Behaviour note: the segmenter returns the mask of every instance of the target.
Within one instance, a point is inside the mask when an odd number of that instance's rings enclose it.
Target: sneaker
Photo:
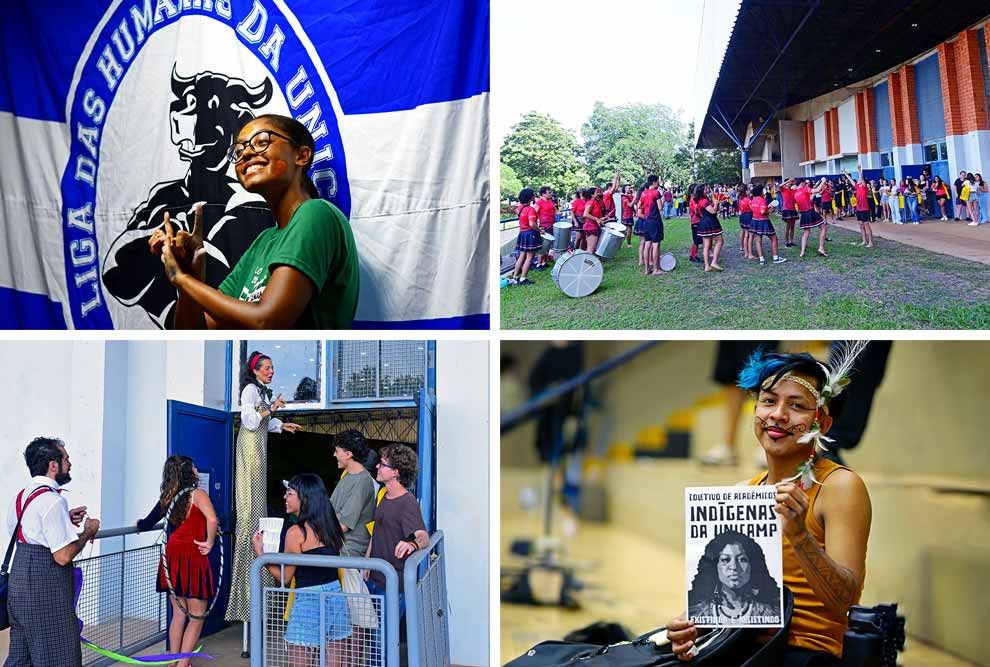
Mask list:
[[[788,261],[786,258],[778,256],[778,257],[773,258],[773,263],[775,264],[779,264],[784,263]]]
[[[968,223],[968,226],[978,226],[979,223],[975,222],[972,222]]]
[[[762,257],[760,257],[759,260],[759,264],[762,266],[766,264],[766,259]]]
[[[724,443],[710,449],[699,458],[699,462],[703,465],[712,466],[737,466],[737,460],[735,455]]]
[[[523,278],[516,283],[519,285],[534,285],[535,283],[536,282],[530,280],[527,278]]]
[[[519,284],[519,280],[514,277],[510,277],[512,278],[507,279],[506,284],[508,286],[514,286]]]
[[[939,219],[942,221],[948,221],[947,217],[944,216]]]

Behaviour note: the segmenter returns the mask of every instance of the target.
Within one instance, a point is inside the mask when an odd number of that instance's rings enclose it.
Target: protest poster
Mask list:
[[[783,623],[782,531],[778,514],[774,511],[776,488],[772,486],[733,486],[729,487],[689,487],[685,489],[687,618],[699,627],[781,627]]]

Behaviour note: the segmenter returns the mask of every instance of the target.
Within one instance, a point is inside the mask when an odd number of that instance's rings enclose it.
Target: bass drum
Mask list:
[[[579,250],[562,256],[555,264],[552,270],[552,280],[565,295],[574,298],[579,298],[587,296],[595,292],[603,280],[603,266],[601,260],[593,254],[586,251]]]

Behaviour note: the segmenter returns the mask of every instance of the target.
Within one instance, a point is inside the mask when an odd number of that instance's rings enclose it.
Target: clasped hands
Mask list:
[[[149,240],[149,247],[152,253],[160,256],[169,281],[174,284],[181,274],[190,274],[201,281],[205,281],[206,261],[206,250],[203,243],[202,220],[203,201],[194,204],[194,225],[191,233],[181,230],[173,232],[170,214],[165,212],[163,225],[153,233]]]

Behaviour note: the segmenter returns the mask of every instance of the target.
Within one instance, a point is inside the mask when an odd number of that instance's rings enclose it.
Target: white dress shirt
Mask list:
[[[261,401],[261,397],[260,392],[257,386],[253,384],[247,384],[243,390],[240,399],[241,411],[240,415],[241,419],[241,425],[251,431],[257,430],[263,419],[259,412],[258,407]],[[282,421],[274,417],[269,420],[267,431],[281,433],[282,429]]]
[[[45,492],[36,497],[24,511],[21,523],[21,531],[28,544],[45,546],[53,553],[78,539],[80,529],[73,525],[70,518],[68,501],[58,492],[61,487],[53,480],[46,476],[35,476],[24,490],[22,497],[22,508],[32,492],[39,486],[49,486],[56,492]],[[9,502],[7,517],[7,540],[13,535],[17,522],[17,494]]]

